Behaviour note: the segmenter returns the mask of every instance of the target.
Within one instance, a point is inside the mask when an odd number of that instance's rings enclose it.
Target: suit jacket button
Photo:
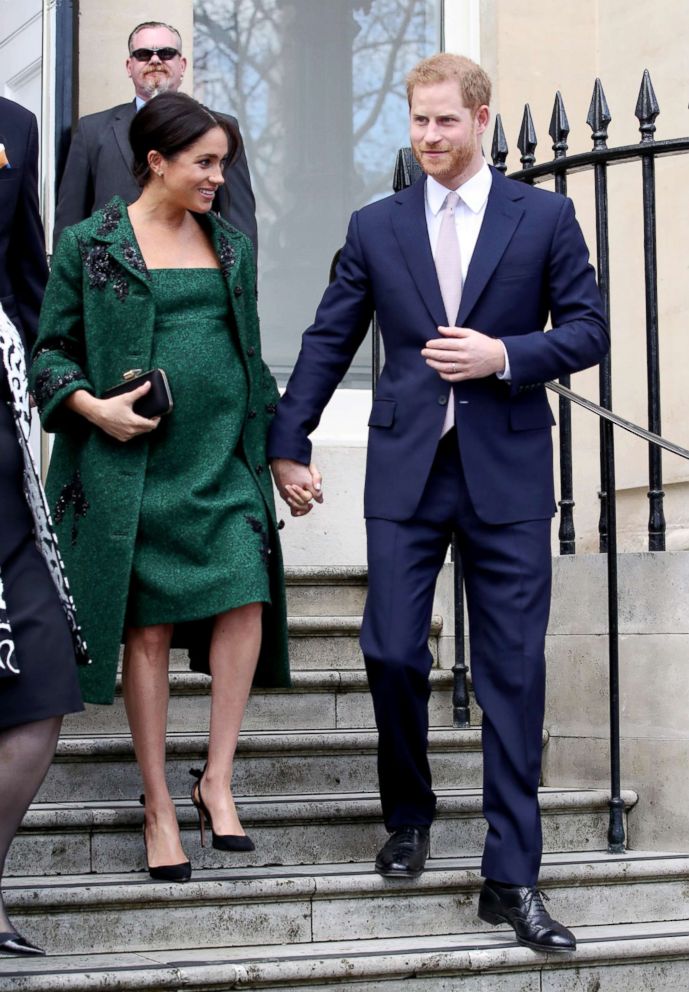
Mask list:
[[[248,419],[254,419],[257,415],[257,411],[254,409],[252,409],[248,411]]]
[[[258,475],[262,474],[264,470],[264,466],[262,464],[258,464],[255,468],[256,472]]]
[[[448,399],[447,395],[443,395],[438,397],[437,401],[439,405],[443,406],[447,405]]]
[[[235,297],[237,298],[241,297],[243,293],[243,289],[241,285],[236,285],[234,288],[233,292]]]
[[[252,358],[255,354],[255,349],[252,345],[247,348],[247,355]]]

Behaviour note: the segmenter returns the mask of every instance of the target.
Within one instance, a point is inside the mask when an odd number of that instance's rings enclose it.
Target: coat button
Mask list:
[[[262,464],[258,464],[257,466],[256,464],[255,470],[258,475],[262,474],[264,470],[264,466]]]
[[[276,413],[277,409],[277,405],[274,403],[269,403],[271,404],[267,404],[265,408],[267,413],[270,415],[274,415]]]
[[[443,406],[447,405],[448,399],[448,397],[444,395],[438,397],[437,401],[439,405]]]
[[[254,409],[252,409],[248,411],[248,419],[254,419],[257,415],[257,411]]]
[[[285,522],[283,518],[278,521],[277,528],[278,530],[282,530],[285,526]]]
[[[255,354],[255,349],[252,345],[247,348],[247,355],[252,358]]]
[[[236,285],[234,288],[233,292],[235,297],[238,298],[242,296],[243,294],[243,289],[241,285]]]

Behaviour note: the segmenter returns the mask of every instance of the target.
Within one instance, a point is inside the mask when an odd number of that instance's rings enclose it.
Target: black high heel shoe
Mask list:
[[[214,833],[211,815],[202,798],[201,791],[201,779],[206,769],[205,764],[203,769],[190,768],[190,773],[196,780],[192,786],[191,795],[191,800],[198,813],[201,841],[201,846],[205,848],[205,821],[207,820],[212,832],[212,847],[219,850],[241,852],[250,852],[255,850],[255,846],[251,839],[248,835],[221,835]]]
[[[46,955],[45,950],[34,945],[16,932],[4,932],[0,934],[0,952],[17,955]]]
[[[143,828],[143,835],[147,867],[150,877],[155,880],[178,882],[185,882],[190,879],[192,872],[190,861],[187,861],[173,865],[164,865],[151,867],[148,863],[148,853],[145,832],[145,822]],[[145,807],[145,797],[142,793],[139,800],[141,805]]]

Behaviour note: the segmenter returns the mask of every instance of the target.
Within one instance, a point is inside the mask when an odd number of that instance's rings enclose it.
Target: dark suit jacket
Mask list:
[[[120,195],[129,204],[139,197],[140,191],[132,173],[133,157],[128,138],[129,126],[136,113],[136,102],[132,102],[81,118],[73,137],[59,191],[55,217],[54,240],[55,245],[64,228],[84,220],[111,200],[114,195]],[[242,149],[240,157],[225,170],[225,182],[216,195],[213,208],[232,225],[249,236],[257,251],[257,230],[255,214],[255,203],[245,154]],[[225,115],[238,129],[237,120],[229,115]]]
[[[38,133],[36,119],[32,113],[10,100],[0,98],[0,142],[4,143],[11,168],[0,169],[0,303],[8,316],[19,329],[29,351],[36,336],[40,306],[48,274],[45,252],[44,234],[39,211],[38,194]]]
[[[507,349],[511,370],[511,384],[491,377],[463,382],[454,388],[456,421],[464,472],[475,510],[486,523],[496,524],[547,518],[554,513],[551,428],[554,422],[542,382],[597,364],[609,349],[606,320],[586,247],[569,198],[513,181],[492,170],[493,180],[478,241],[467,274],[456,323],[502,339]],[[449,386],[426,364],[419,352],[447,321],[427,233],[423,178],[408,189],[359,210],[352,217],[334,282],[326,290],[312,326],[304,333],[301,351],[270,432],[268,455],[309,463],[312,450],[308,437],[364,337],[375,309],[384,341],[385,363],[371,411],[364,504],[366,516],[402,520],[413,517],[431,468],[444,417]],[[542,333],[550,314],[553,330]]]

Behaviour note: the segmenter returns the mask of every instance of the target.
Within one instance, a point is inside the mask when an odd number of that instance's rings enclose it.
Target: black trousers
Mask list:
[[[466,588],[473,686],[482,712],[484,814],[488,824],[481,873],[495,880],[518,885],[535,885],[541,861],[542,839],[537,791],[540,778],[545,688],[544,648],[550,602],[551,573],[550,518],[504,525],[487,525],[474,513],[463,473],[454,429],[441,442],[415,518],[401,522],[378,519],[367,520],[369,587],[361,638],[379,734],[378,768],[384,821],[390,832],[404,825],[431,825],[436,805],[427,755],[429,680],[432,659],[428,644],[434,589],[453,531],[457,532]]]

